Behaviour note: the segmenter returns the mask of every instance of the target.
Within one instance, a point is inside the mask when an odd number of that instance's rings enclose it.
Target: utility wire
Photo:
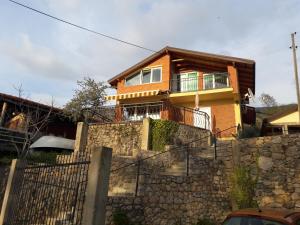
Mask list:
[[[89,32],[105,37],[111,39],[115,41],[121,42],[121,43],[133,46],[147,51],[154,52],[158,52],[149,48],[144,47],[140,45],[132,43],[132,42],[125,41],[115,37],[102,33],[98,32],[88,28],[81,26],[65,20],[49,14],[39,10],[33,8],[29,6],[18,2],[13,0],[7,0],[15,4],[33,11],[58,21],[72,26]]]

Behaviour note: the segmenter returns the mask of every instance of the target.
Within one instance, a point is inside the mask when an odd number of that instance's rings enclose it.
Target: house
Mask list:
[[[26,132],[31,132],[30,130],[26,130],[26,124],[27,118],[32,118],[32,121],[36,123],[39,130],[39,135],[35,138],[37,138],[43,135],[49,135],[71,139],[75,139],[76,133],[76,123],[71,120],[64,115],[61,109],[29,100],[27,99],[14,96],[2,93],[0,93],[0,150],[7,150],[14,149],[13,144],[22,144]],[[48,116],[44,126],[40,125],[42,120],[46,117],[50,111],[50,115]]]
[[[248,92],[250,88],[255,93],[255,62],[251,60],[188,50],[171,47],[166,47],[112,78],[108,82],[112,87],[116,89],[116,95],[107,96],[106,99],[116,101],[115,122],[129,120],[133,121],[148,117],[155,119],[167,119],[210,130],[215,133],[222,131],[221,137],[231,137],[236,134],[238,126],[242,127],[243,123],[255,123],[255,110],[247,105],[248,101]]]
[[[291,106],[285,108],[284,110],[280,110],[280,111],[264,119],[262,125],[262,134],[265,136],[269,136],[285,134],[298,133],[300,132],[299,116],[298,105],[289,105]]]

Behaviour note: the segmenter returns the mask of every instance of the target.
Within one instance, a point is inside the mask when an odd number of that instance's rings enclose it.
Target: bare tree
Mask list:
[[[263,106],[268,107],[273,107],[278,106],[277,102],[274,97],[268,94],[264,93],[262,93],[259,98],[259,100],[262,104]]]
[[[18,129],[22,135],[22,139],[18,138],[18,142],[12,141],[13,144],[17,152],[18,158],[26,158],[29,152],[29,148],[32,143],[40,136],[42,131],[48,123],[53,112],[53,98],[50,106],[44,106],[40,104],[34,104],[31,102],[29,103],[26,99],[22,98],[23,90],[21,86],[15,88],[17,89],[19,96],[19,102],[15,104],[14,116],[17,116],[20,123],[18,123]]]

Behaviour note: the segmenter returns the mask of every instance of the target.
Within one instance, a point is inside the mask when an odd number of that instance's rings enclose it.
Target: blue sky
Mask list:
[[[300,43],[300,0],[254,0],[250,1],[230,0],[109,0],[20,0],[22,3],[89,28],[132,42],[157,50],[167,45],[183,48],[252,59],[256,61],[256,95],[258,96],[263,92],[273,95],[280,104],[295,102],[296,98],[292,60],[290,32],[298,31],[297,42]],[[0,7],[0,78],[0,91],[11,94],[18,94],[13,87],[22,84],[26,97],[45,103],[50,103],[52,96],[57,106],[62,106],[72,97],[73,91],[76,86],[76,80],[81,79],[85,76],[90,76],[100,81],[105,81],[147,56],[151,53],[107,39],[49,19],[26,9],[17,6],[6,0],[1,0]]]

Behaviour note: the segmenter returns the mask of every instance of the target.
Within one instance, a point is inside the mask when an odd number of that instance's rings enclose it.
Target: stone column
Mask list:
[[[150,131],[151,133],[150,128],[150,118],[144,118],[143,121],[142,132],[141,149],[144,150],[149,150],[150,142]]]
[[[83,212],[83,217],[82,224],[87,225],[105,225],[106,209],[108,190],[109,184],[109,180],[111,165],[112,153],[112,149],[104,147],[95,147],[92,151],[91,163],[89,167],[88,176],[88,182],[87,186]]]
[[[87,145],[88,129],[88,124],[83,122],[79,122],[78,124],[77,122],[77,127],[75,143],[74,150],[75,152],[80,151],[85,151],[86,143]]]
[[[282,128],[283,135],[288,135],[289,134],[288,129],[288,125],[283,125]]]

